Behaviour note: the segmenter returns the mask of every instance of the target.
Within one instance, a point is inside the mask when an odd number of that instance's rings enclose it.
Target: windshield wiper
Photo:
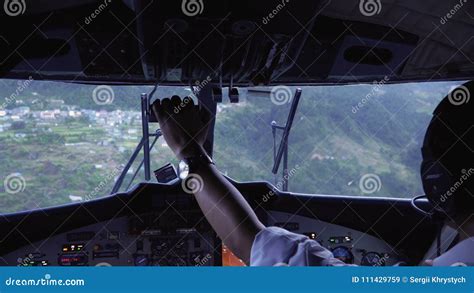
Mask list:
[[[277,154],[274,158],[274,164],[272,170],[272,174],[277,174],[282,159],[283,157],[283,191],[288,191],[288,140],[291,129],[300,99],[302,92],[301,88],[297,88],[294,96],[285,127],[276,125],[276,123],[272,122],[272,130],[275,132],[276,129],[282,129],[283,133]]]
[[[142,166],[144,165],[145,181],[151,181],[150,160],[150,152],[159,138],[162,134],[158,128],[154,133],[150,133],[149,128],[149,122],[158,122],[154,120],[154,115],[151,115],[150,102],[159,85],[157,83],[150,94],[141,94],[141,107],[142,129],[142,138],[116,181],[110,194],[114,194],[119,191],[130,168],[135,161],[140,151],[143,149],[143,158],[137,169],[134,173],[131,180],[128,185],[127,189],[130,187]],[[155,137],[151,145],[150,144],[150,137]]]

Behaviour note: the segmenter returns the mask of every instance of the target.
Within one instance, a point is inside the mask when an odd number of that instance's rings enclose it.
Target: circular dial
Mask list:
[[[334,256],[334,257],[346,263],[347,264],[352,264],[354,260],[354,256],[350,250],[350,249],[344,246],[338,246],[331,250]]]
[[[375,252],[368,252],[364,254],[361,260],[361,265],[364,266],[385,266],[385,261],[384,257],[380,254]]]

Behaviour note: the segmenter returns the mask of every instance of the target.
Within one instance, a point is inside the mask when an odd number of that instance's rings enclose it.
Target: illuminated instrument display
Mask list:
[[[48,261],[46,260],[32,260],[28,262],[24,265],[27,266],[48,266],[50,265]]]
[[[78,254],[63,254],[58,257],[58,264],[61,266],[83,266],[87,265],[88,261],[88,259],[87,255],[80,253]]]
[[[303,234],[309,238],[309,239],[316,240],[317,238],[317,233],[313,232],[308,232]]]
[[[348,235],[349,236],[344,236],[330,237],[329,239],[329,243],[332,244],[336,244],[349,243],[353,241],[352,237]]]
[[[62,248],[62,252],[79,252],[83,250],[84,246],[84,244],[64,244]]]

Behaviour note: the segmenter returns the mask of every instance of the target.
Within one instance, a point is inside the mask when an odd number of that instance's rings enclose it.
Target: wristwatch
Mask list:
[[[199,154],[199,155],[186,158],[180,161],[178,168],[179,175],[180,179],[186,179],[190,173],[194,173],[195,172],[202,166],[211,164],[214,165],[214,162],[210,156],[203,152],[203,153]]]

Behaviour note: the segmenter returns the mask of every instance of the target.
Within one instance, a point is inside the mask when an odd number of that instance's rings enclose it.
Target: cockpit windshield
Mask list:
[[[287,173],[283,175],[283,164],[275,176],[272,172],[275,152],[281,141],[282,129],[272,129],[272,122],[278,126],[285,126],[296,87],[282,86],[248,89],[240,104],[223,104],[218,107],[214,155],[221,171],[239,181],[267,180],[282,190],[288,180],[288,191],[311,194],[356,195],[407,198],[423,193],[419,173],[421,158],[420,150],[425,131],[435,108],[447,93],[462,82],[413,83],[389,85],[383,81],[368,85],[330,86],[319,87],[315,86],[302,87],[302,96],[296,112],[288,143],[288,162]]]
[[[280,143],[282,131],[278,126],[285,125],[296,87],[283,86],[250,88],[240,88],[240,102],[232,104],[226,101],[218,104],[214,137],[214,158],[221,171],[231,178],[240,181],[268,181],[280,189],[303,193],[400,197],[411,197],[422,192],[419,176],[420,147],[424,132],[435,106],[458,82],[417,83],[390,85],[379,82],[371,85],[329,86],[302,86],[302,97],[297,109],[288,143],[287,173],[283,175],[283,164],[276,175],[272,173],[274,154]],[[150,86],[99,86],[25,80],[2,80],[1,95],[5,98],[0,105],[0,173],[3,183],[0,188],[0,213],[28,210],[93,199],[109,194],[141,138],[140,93],[152,91]],[[169,162],[178,163],[161,136],[151,150],[150,167],[154,170]],[[129,169],[119,191],[123,191],[144,180],[141,160],[136,160]],[[183,96],[192,94],[187,86],[159,87],[154,98],[168,97],[175,94]],[[150,126],[150,132],[156,131],[160,126],[155,123]]]

